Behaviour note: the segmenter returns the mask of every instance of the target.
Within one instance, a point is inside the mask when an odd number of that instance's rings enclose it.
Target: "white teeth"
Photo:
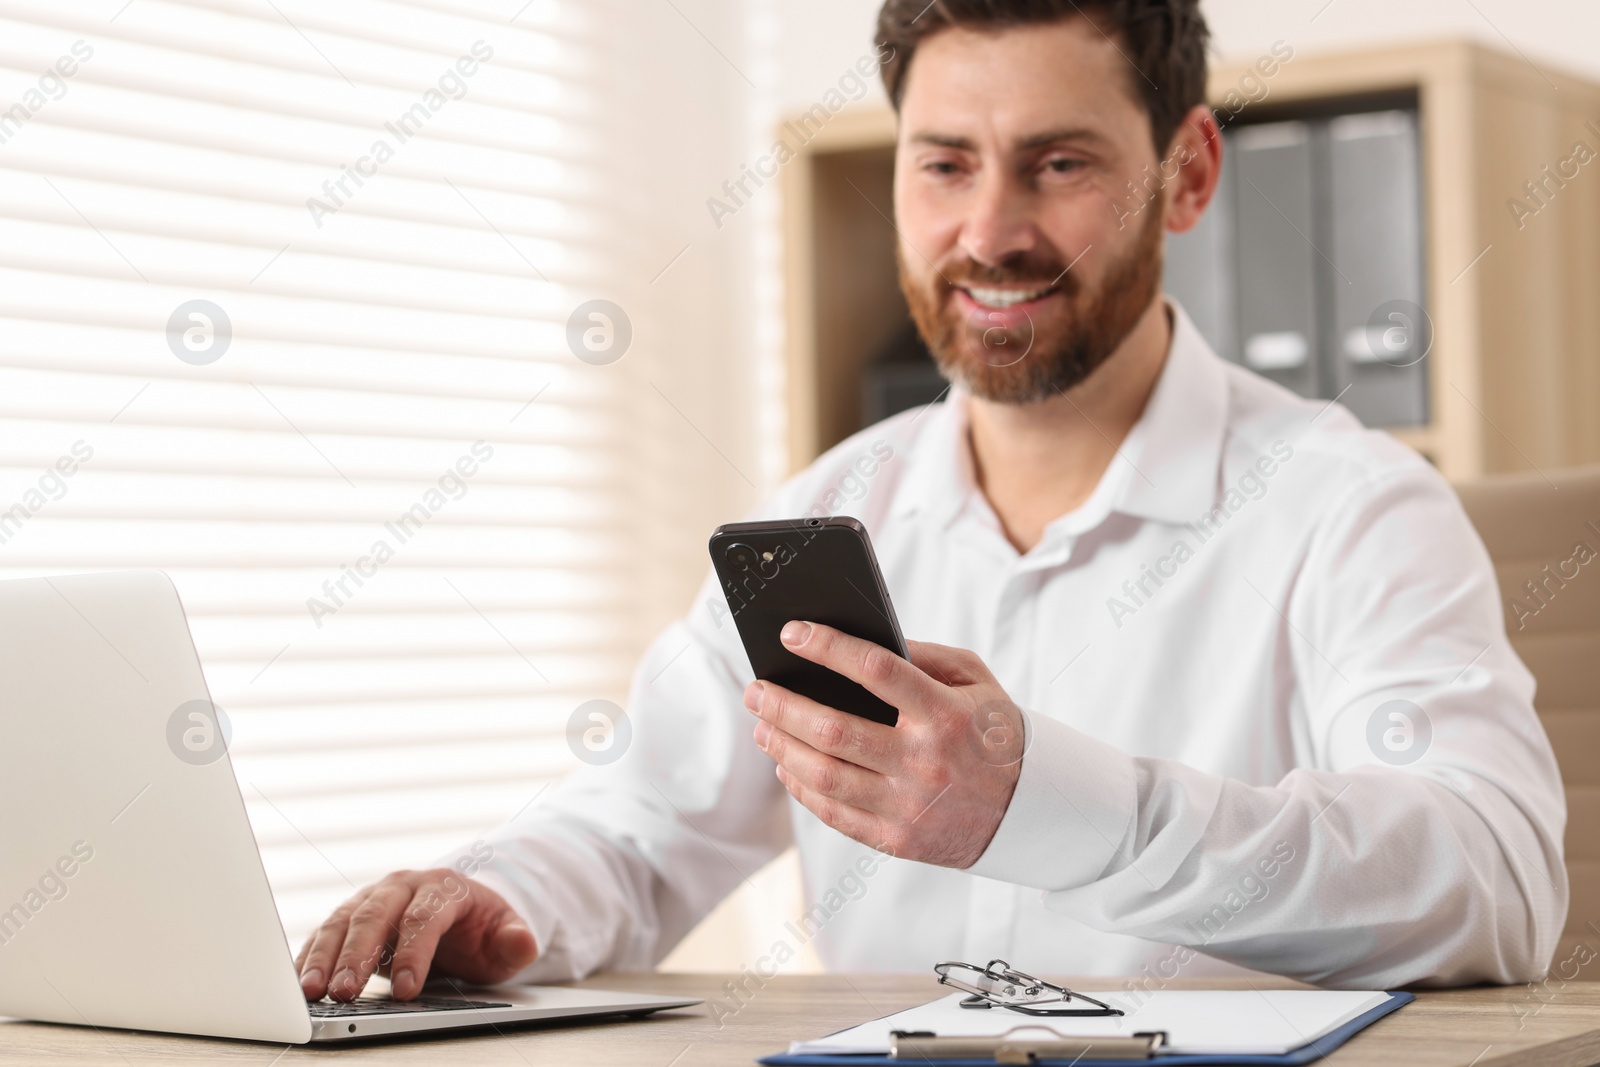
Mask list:
[[[1048,292],[1050,287],[1028,290],[997,289],[969,287],[965,290],[978,303],[985,306],[1001,308],[1009,307],[1036,299]]]

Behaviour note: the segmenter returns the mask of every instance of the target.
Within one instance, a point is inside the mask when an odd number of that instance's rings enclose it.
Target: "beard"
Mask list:
[[[1159,293],[1162,270],[1162,214],[1149,211],[1129,253],[1109,264],[1099,285],[1089,289],[1053,248],[1018,256],[998,266],[984,266],[966,256],[924,281],[913,277],[897,244],[899,282],[913,319],[943,376],[981,399],[999,403],[1023,404],[1040,402],[1082,383],[1117,350]],[[955,289],[971,286],[1010,286],[1040,288],[1054,285],[1048,309],[1019,327],[1003,328],[991,323],[982,308],[966,315],[958,305]]]

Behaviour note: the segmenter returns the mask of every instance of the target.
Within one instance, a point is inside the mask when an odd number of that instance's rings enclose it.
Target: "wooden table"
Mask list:
[[[790,1040],[813,1037],[934,999],[941,991],[928,976],[801,976],[773,978],[736,1006],[724,988],[728,975],[606,975],[584,985],[717,999],[737,1010],[716,1022],[704,1007],[667,1013],[642,1021],[474,1032],[469,1036],[418,1038],[350,1046],[285,1046],[15,1022],[0,1023],[0,1066],[50,1064],[59,1067],[137,1067],[159,1063],[269,1067],[311,1062],[351,1064],[469,1064],[473,1067],[568,1065],[603,1067],[693,1067],[697,1065],[749,1065],[759,1056],[784,1050]],[[1526,986],[1419,992],[1417,1001],[1374,1025],[1322,1062],[1333,1066],[1496,1067],[1527,1064],[1543,1067],[1587,1067],[1600,1062],[1600,982],[1560,982],[1554,979],[1534,993]],[[1230,982],[1179,981],[1172,988],[1229,988]],[[1081,981],[1081,988],[1116,988],[1118,983],[1102,979]],[[1271,982],[1257,988],[1297,988],[1292,982]]]

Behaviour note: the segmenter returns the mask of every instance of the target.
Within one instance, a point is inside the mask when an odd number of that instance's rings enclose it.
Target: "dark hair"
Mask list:
[[[954,26],[991,32],[1083,16],[1114,40],[1132,68],[1128,72],[1132,89],[1148,113],[1157,155],[1164,155],[1186,113],[1205,101],[1209,32],[1196,0],[930,0],[885,0],[879,13],[876,36],[879,53],[889,57],[882,65],[883,82],[893,105],[898,111],[910,62],[920,41]]]

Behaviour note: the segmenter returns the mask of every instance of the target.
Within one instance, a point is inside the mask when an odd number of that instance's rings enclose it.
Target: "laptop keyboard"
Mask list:
[[[398,1001],[386,998],[362,997],[350,1002],[320,1001],[312,1002],[307,1005],[310,1015],[315,1018],[379,1015],[436,1011],[512,1007],[510,1003],[478,1001],[436,997],[421,997],[407,1001]]]

